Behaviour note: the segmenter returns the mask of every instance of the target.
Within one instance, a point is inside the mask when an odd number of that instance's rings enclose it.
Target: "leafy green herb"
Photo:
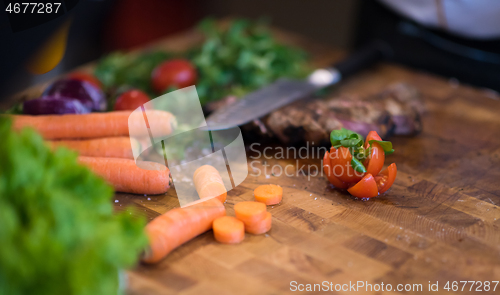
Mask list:
[[[394,150],[391,142],[389,141],[369,140],[370,147],[371,146],[373,142],[377,142],[382,148],[383,149],[385,154],[388,155],[394,153]]]
[[[363,137],[359,134],[347,129],[343,128],[339,129],[341,130],[333,130],[330,135],[330,139],[333,147],[337,148],[341,146],[352,148],[357,147],[362,147],[364,143]]]
[[[356,157],[352,157],[351,164],[351,165],[354,169],[356,171],[361,173],[365,173],[366,172],[366,168],[364,166]]]
[[[227,29],[220,29],[213,19],[205,19],[199,27],[206,37],[204,44],[190,56],[190,60],[194,63],[199,73],[199,79],[196,85],[198,93],[203,104],[210,101],[215,101],[230,95],[240,96],[266,85],[281,77],[304,77],[309,71],[306,65],[307,57],[303,51],[277,42],[263,22],[252,22],[242,19],[233,21]]]
[[[114,214],[111,199],[113,195],[112,188],[86,168],[76,163],[76,154],[66,149],[58,149],[53,152],[45,145],[41,137],[32,130],[26,129],[18,133],[12,131],[10,119],[0,117],[0,137],[2,141],[0,148],[0,236],[0,294],[117,294],[119,271],[136,263],[138,253],[148,242],[143,232],[144,220],[126,212]]]

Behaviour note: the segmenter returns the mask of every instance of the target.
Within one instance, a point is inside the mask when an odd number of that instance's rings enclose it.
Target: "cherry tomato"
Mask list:
[[[371,152],[369,156],[363,163],[366,168],[367,172],[373,175],[378,175],[383,167],[385,160],[385,153],[382,147],[377,143],[373,143],[372,146]],[[366,138],[365,145],[364,143],[365,148],[369,148],[369,140],[382,140],[376,131],[370,131]]]
[[[338,148],[340,149],[331,148],[330,153],[330,163],[333,174],[335,176],[340,180],[348,183],[357,182],[364,176],[360,173],[355,171],[351,164],[352,157],[350,152],[348,148],[342,146]]]
[[[152,73],[152,86],[154,90],[158,93],[162,93],[172,87],[182,88],[196,84],[197,78],[197,73],[195,68],[189,61],[181,59],[172,59],[174,60],[169,60],[162,63],[155,68]]]
[[[102,83],[94,76],[90,74],[82,72],[73,72],[68,75],[68,78],[83,81],[85,81],[100,89],[102,89]]]
[[[368,135],[366,137],[365,143],[365,147],[367,147],[368,142],[371,140],[377,140],[382,141],[381,137],[380,137],[376,131],[370,131]]]
[[[324,172],[329,182],[335,186],[337,188],[341,189],[345,189],[349,186],[348,185],[347,183],[343,182],[334,175],[333,172],[332,166],[330,163],[330,153],[327,151],[324,156],[323,161],[323,166]]]
[[[376,196],[379,194],[377,186],[375,179],[371,174],[367,173],[360,181],[353,186],[349,188],[348,187],[348,192],[352,195],[359,198],[371,198]]]
[[[124,92],[117,99],[114,106],[114,110],[134,110],[136,109],[145,103],[150,101],[150,99],[148,95],[140,90],[135,89]]]
[[[397,173],[397,168],[395,163],[392,163],[378,175],[375,178],[377,185],[379,194],[381,194],[387,191],[393,184],[395,180]]]
[[[372,145],[372,148],[369,156],[363,163],[366,168],[367,172],[373,175],[377,175],[382,169],[385,161],[385,153],[383,149],[378,143],[374,142]]]

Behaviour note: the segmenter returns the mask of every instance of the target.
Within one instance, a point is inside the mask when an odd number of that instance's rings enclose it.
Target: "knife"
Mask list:
[[[390,47],[381,41],[376,41],[345,59],[328,68],[317,69],[304,80],[280,79],[269,85],[261,89],[251,93],[234,103],[220,109],[211,114],[206,120],[208,130],[221,130],[228,129],[248,123],[292,102],[305,97],[321,89],[331,86],[380,60],[390,54]]]

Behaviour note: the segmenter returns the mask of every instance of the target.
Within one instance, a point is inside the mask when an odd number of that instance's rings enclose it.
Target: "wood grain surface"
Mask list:
[[[439,281],[439,293],[448,294],[443,288],[447,281],[500,281],[500,101],[495,93],[458,84],[452,81],[389,64],[380,64],[344,82],[331,93],[331,97],[347,93],[364,95],[378,92],[391,83],[404,82],[417,88],[423,95],[428,112],[423,118],[423,133],[415,137],[392,137],[396,152],[386,158],[386,164],[397,163],[398,175],[393,188],[384,195],[364,202],[332,188],[323,176],[315,176],[315,171],[301,173],[309,167],[320,167],[320,159],[316,157],[305,160],[295,159],[256,158],[256,153],[248,152],[250,174],[242,184],[229,192],[226,204],[228,215],[233,215],[233,204],[245,200],[253,200],[253,189],[262,184],[280,184],[284,190],[283,203],[267,208],[273,214],[273,227],[268,234],[256,236],[247,234],[244,242],[238,245],[223,245],[216,242],[211,231],[201,235],[172,252],[166,259],[155,265],[139,265],[129,272],[128,293],[133,294],[272,294],[290,293],[290,282],[317,284],[327,281],[339,284],[360,281],[389,284],[395,289],[397,284],[423,284],[423,292],[403,292],[407,294],[428,294],[428,283]],[[150,219],[180,205],[172,188],[165,196],[144,196],[117,194],[115,207],[119,210],[130,204]],[[288,42],[301,45],[312,54],[315,65],[326,65],[342,57],[342,52],[314,45],[306,40],[278,32],[279,37]],[[190,32],[154,45],[166,49],[182,50],[199,41],[198,34]],[[286,167],[289,175],[272,176],[278,166]],[[399,292],[343,292],[338,294],[379,294]],[[267,174],[254,175],[268,164]],[[469,284],[461,294],[469,294]],[[495,292],[480,292],[486,294],[500,292],[500,285]]]
[[[381,64],[346,81],[332,92],[331,96],[348,93],[364,95],[378,92],[391,83],[404,82],[416,87],[423,95],[428,112],[423,119],[423,133],[415,137],[392,137],[396,153],[387,157],[386,164],[397,162],[398,176],[392,189],[383,196],[365,202],[355,200],[345,193],[334,190],[322,176],[314,176],[314,167],[320,167],[320,159],[272,159],[272,152],[265,154],[271,158],[256,158],[257,153],[249,153],[250,173],[245,182],[229,193],[226,205],[229,216],[233,214],[233,204],[245,200],[253,200],[253,189],[262,184],[272,183],[281,185],[284,189],[283,203],[267,208],[273,214],[273,227],[268,234],[257,236],[248,234],[241,245],[222,245],[215,242],[212,232],[208,232],[180,247],[157,265],[140,265],[130,272],[129,290],[131,294],[278,294],[290,292],[290,281],[311,284],[327,281],[339,284],[360,281],[389,284],[422,284],[423,292],[404,292],[410,294],[427,293],[429,283],[439,282],[439,293],[450,293],[443,289],[447,281],[475,280],[492,281],[500,279],[500,127],[500,101],[495,93],[458,84],[452,81],[388,64]],[[150,219],[179,205],[173,189],[167,195],[147,197],[117,194],[119,205],[134,204]],[[343,54],[338,51],[326,49],[285,34],[283,38],[291,43],[303,45],[313,56],[315,65],[325,65],[339,59]],[[271,168],[278,170],[287,167],[288,175],[274,176]],[[332,293],[355,294],[382,294],[387,292],[341,292]],[[267,164],[267,174],[256,175]],[[162,44],[180,44],[176,40]],[[470,283],[463,293],[469,293]]]

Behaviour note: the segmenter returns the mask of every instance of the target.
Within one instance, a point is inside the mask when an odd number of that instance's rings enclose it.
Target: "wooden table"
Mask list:
[[[427,294],[429,282],[439,282],[439,293],[448,293],[444,288],[446,282],[469,280],[493,281],[500,280],[500,108],[499,98],[495,93],[452,83],[445,79],[388,64],[381,64],[344,82],[331,94],[348,93],[362,94],[375,93],[392,82],[405,82],[418,88],[424,96],[427,112],[423,119],[423,133],[415,137],[395,137],[391,139],[397,151],[385,161],[398,163],[398,176],[392,189],[383,196],[364,202],[332,188],[323,177],[297,173],[293,176],[254,176],[253,170],[244,182],[229,193],[226,205],[228,214],[233,215],[233,204],[245,200],[253,200],[253,189],[259,185],[269,183],[280,184],[284,189],[284,200],[280,205],[268,207],[273,216],[273,227],[268,234],[257,236],[247,234],[243,244],[228,246],[215,242],[211,230],[175,250],[163,261],[155,265],[139,265],[129,273],[129,294],[277,294],[290,292],[291,280],[303,284],[320,284],[325,281],[341,284],[363,281],[373,284],[391,284],[394,290],[398,284],[422,284],[423,292],[405,292]],[[150,219],[179,205],[174,189],[164,196],[144,196],[116,194],[118,210],[132,203]],[[315,45],[294,36],[278,33],[280,37],[288,42],[304,46],[313,56],[315,65],[325,65],[339,59],[344,53]],[[320,159],[249,159],[256,168],[262,168],[265,160],[269,166],[289,166],[288,172],[297,171],[302,164],[320,166]],[[190,32],[154,45],[171,50],[182,50],[199,41],[199,35]],[[386,292],[341,292],[345,294],[381,294]],[[470,283],[464,290],[469,291]]]

